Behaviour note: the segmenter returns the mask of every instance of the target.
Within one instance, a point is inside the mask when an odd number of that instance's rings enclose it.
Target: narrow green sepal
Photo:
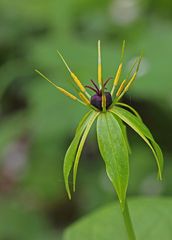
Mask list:
[[[65,155],[63,169],[64,178],[66,190],[68,195],[69,199],[71,199],[71,195],[70,191],[69,182],[68,183],[70,173],[73,166],[73,165],[75,158],[79,143],[84,131],[85,130],[89,120],[91,117],[93,113],[90,113],[93,111],[89,111],[91,112],[86,113],[80,122],[78,126],[76,131],[75,136],[68,149]]]
[[[128,111],[120,107],[114,106],[110,111],[120,118],[123,121],[128,125],[145,141],[152,151],[154,156],[155,157],[158,169],[158,173],[160,180],[162,180],[163,164],[163,155],[161,150],[158,144],[157,144],[149,130],[143,122],[137,117]]]
[[[135,116],[141,121],[142,121],[142,119],[138,112],[132,107],[129,105],[124,103],[118,102],[117,101],[116,105],[121,106],[125,108],[127,108],[133,113],[134,113]]]
[[[76,185],[76,181],[78,166],[81,154],[87,137],[89,132],[91,128],[91,127],[99,114],[99,112],[97,112],[93,111],[93,112],[88,120],[87,125],[85,129],[78,145],[74,162],[73,173],[73,190],[75,193]]]

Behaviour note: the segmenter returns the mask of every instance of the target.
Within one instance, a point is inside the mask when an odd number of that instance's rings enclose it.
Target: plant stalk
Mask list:
[[[126,199],[125,207],[122,211],[124,221],[127,232],[128,238],[130,240],[136,240],[136,236],[134,231],[131,219],[129,212],[127,201]]]

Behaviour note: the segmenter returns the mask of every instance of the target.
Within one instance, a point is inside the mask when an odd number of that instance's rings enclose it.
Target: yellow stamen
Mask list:
[[[82,92],[85,92],[86,90],[80,81],[77,77],[71,70],[63,57],[59,51],[57,51],[60,57],[64,63],[66,67],[70,73],[71,76],[76,84]]]
[[[79,79],[77,77],[73,72],[69,73],[71,74],[71,76],[76,84],[80,89],[83,93],[84,92],[86,91],[84,87],[81,83]]]
[[[124,86],[126,82],[126,80],[124,80],[121,84],[116,94],[117,97],[120,96],[120,95],[122,92],[124,88]]]
[[[106,96],[104,95],[102,95],[102,106],[104,112],[106,109]]]
[[[98,40],[98,82],[100,87],[104,86],[103,85],[102,78],[102,71],[101,56],[101,51],[100,40]]]
[[[74,100],[77,100],[77,98],[73,95],[64,89],[60,87],[57,87],[59,91],[60,91],[67,96]]]
[[[138,60],[138,64],[137,65],[136,70],[133,75],[124,89],[118,97],[118,102],[120,98],[121,99],[126,92],[127,92],[129,88],[132,84],[136,78],[137,76],[137,74],[139,70],[140,62],[141,64],[142,55],[141,55]],[[132,65],[132,70],[135,65],[135,62],[133,66]]]
[[[58,86],[50,80],[43,74],[37,70],[34,71],[36,72],[42,77],[55,87],[57,89],[67,96],[74,100],[77,100],[77,97],[76,97],[70,93],[68,92],[64,89]]]
[[[121,63],[118,68],[116,75],[114,79],[114,86],[116,87],[118,84],[122,70],[122,63]]]
[[[127,92],[129,88],[133,82],[136,78],[137,74],[137,72],[135,72],[130,80],[124,90],[124,92]]]
[[[81,99],[86,105],[90,105],[90,102],[82,92],[79,92],[79,95]]]
[[[102,76],[102,71],[101,56],[101,47],[100,40],[98,40],[98,82],[100,87],[102,91],[102,105],[103,111],[106,111],[106,98],[104,94],[104,86]]]

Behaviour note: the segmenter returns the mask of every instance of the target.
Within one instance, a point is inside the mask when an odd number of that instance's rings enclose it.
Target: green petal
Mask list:
[[[103,159],[105,162],[107,174],[115,189],[117,193],[122,208],[124,208],[127,188],[128,184],[129,172],[129,170],[128,151],[124,137],[120,126],[118,122],[114,117],[112,113],[108,112],[104,113],[103,113],[98,116],[97,125],[97,135],[99,148]]]
[[[76,182],[77,172],[79,161],[83,147],[89,132],[95,120],[100,113],[94,111],[90,118],[89,119],[87,123],[87,125],[82,136],[79,144],[78,147],[75,159],[73,171],[73,191],[75,191]]]
[[[141,137],[148,145],[151,149],[153,153],[157,163],[158,169],[159,178],[162,179],[163,163],[163,157],[162,152],[159,146],[155,141],[152,135],[149,130],[141,120],[140,120],[135,116],[126,110],[122,108],[114,106],[111,110],[111,112],[112,112],[119,117],[126,123],[141,136]]]
[[[74,138],[67,151],[65,157],[64,161],[63,170],[65,184],[66,190],[70,199],[71,199],[71,195],[69,185],[68,178],[69,180],[69,175],[73,165],[75,158],[79,143],[84,131],[85,130],[88,123],[91,118],[94,114],[93,110],[92,113],[89,112],[85,114],[85,115],[79,124]]]

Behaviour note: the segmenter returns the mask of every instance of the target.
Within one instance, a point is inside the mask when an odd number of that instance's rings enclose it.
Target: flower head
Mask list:
[[[121,74],[123,65],[122,61],[123,61],[124,52],[125,44],[125,40],[123,43],[121,57],[121,61],[118,68],[115,76],[113,82],[113,86],[111,92],[107,91],[106,87],[109,82],[112,78],[109,78],[104,82],[103,83],[102,72],[101,56],[100,39],[98,42],[98,86],[92,79],[91,82],[93,86],[88,85],[84,86],[78,78],[72,71],[59,51],[57,51],[59,55],[64,63],[72,78],[75,85],[75,89],[76,89],[78,93],[78,97],[75,96],[67,91],[61,87],[58,86],[53,82],[47,78],[47,77],[37,70],[35,70],[36,72],[49,82],[60,91],[64,94],[69,97],[73,100],[75,100],[83,104],[88,106],[93,109],[97,111],[101,111],[105,112],[109,110],[114,104],[118,102],[121,98],[128,90],[130,86],[136,78],[138,71],[141,59],[141,57],[139,58],[137,62],[134,63],[130,72],[131,73],[137,63],[137,67],[133,75],[129,78],[130,74],[129,74],[126,80],[123,80],[118,89],[115,96],[114,95],[114,91],[115,91],[120,79]],[[90,95],[86,89],[91,89],[94,93],[91,97]]]
[[[100,41],[98,41],[98,85],[91,79],[92,86],[88,85],[84,86],[75,74],[71,70],[61,54],[58,51],[58,53],[68,70],[75,85],[75,90],[76,88],[79,97],[75,96],[64,89],[58,86],[37,70],[35,71],[60,91],[71,99],[89,107],[91,109],[85,115],[78,125],[74,138],[65,155],[63,172],[64,172],[65,185],[69,198],[71,198],[71,194],[68,180],[70,173],[73,167],[73,192],[75,189],[76,179],[79,161],[84,144],[93,123],[97,118],[97,136],[100,152],[105,163],[107,174],[116,191],[122,208],[124,208],[129,176],[129,155],[130,149],[127,137],[126,125],[130,126],[147,144],[150,148],[156,160],[159,178],[162,179],[163,161],[163,156],[160,147],[155,141],[149,130],[145,125],[136,110],[120,101],[123,96],[128,90],[133,83],[137,76],[141,60],[140,56],[132,67],[126,78],[119,85],[123,64],[123,60],[125,45],[125,41],[123,42],[120,63],[114,78],[113,79],[113,85],[111,91],[107,91],[107,85],[112,78],[108,78],[105,82],[103,81],[102,72],[101,54]],[[92,96],[88,93],[88,89],[93,92]]]

